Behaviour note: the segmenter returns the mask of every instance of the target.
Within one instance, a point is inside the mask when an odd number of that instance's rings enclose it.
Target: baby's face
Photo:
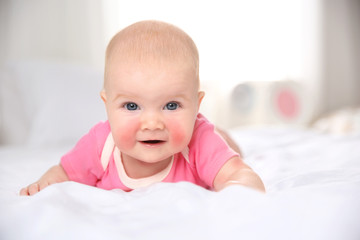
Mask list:
[[[134,63],[124,64],[118,64],[112,63],[109,69],[108,82],[105,90],[102,94],[105,101],[109,121],[114,139],[116,145],[122,153],[124,157],[130,157],[148,163],[154,163],[167,160],[175,154],[182,151],[189,143],[191,139],[197,114],[203,93],[198,91],[198,85],[194,71],[180,64],[159,64],[155,63],[145,64],[138,64]]]

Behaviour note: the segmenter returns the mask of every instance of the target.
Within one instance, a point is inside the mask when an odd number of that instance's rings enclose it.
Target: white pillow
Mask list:
[[[88,67],[62,63],[33,61],[31,62],[22,62],[12,63],[7,65],[6,76],[3,80],[3,91],[1,100],[3,111],[3,128],[2,132],[3,142],[10,144],[24,144],[40,146],[50,146],[68,144],[73,144],[95,124],[99,121],[106,119],[105,109],[99,95],[102,85],[102,81],[103,77],[101,71],[96,71]]]

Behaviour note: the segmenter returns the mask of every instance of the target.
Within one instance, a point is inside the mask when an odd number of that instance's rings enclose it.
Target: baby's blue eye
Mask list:
[[[139,108],[137,104],[135,103],[129,102],[131,103],[127,103],[124,105],[127,110],[132,111],[140,109]]]
[[[168,110],[176,110],[179,106],[179,104],[175,102],[171,102],[167,103],[165,108]]]

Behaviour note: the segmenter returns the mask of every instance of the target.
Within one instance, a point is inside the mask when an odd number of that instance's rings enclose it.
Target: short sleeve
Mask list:
[[[233,157],[239,155],[227,145],[226,141],[215,131],[214,125],[209,122],[206,118],[199,114],[195,127],[192,139],[189,146],[189,156],[194,162],[196,170],[201,180],[211,188],[213,188],[213,183],[215,178],[217,174],[225,163]]]
[[[61,158],[61,164],[68,176],[70,180],[89,185],[95,186],[97,182],[102,176],[104,172],[101,163],[101,155],[103,147],[105,143],[106,138],[110,131],[110,127],[108,122],[101,122],[96,125],[85,135],[79,140],[73,149],[72,149],[66,154]]]

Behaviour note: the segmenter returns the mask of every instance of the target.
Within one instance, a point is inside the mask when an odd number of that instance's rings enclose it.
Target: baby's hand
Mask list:
[[[20,191],[20,195],[27,196],[36,194],[38,192],[43,189],[47,186],[51,184],[47,183],[42,183],[39,181],[34,183],[33,183],[26,187],[21,189]]]
[[[20,195],[26,196],[33,195],[37,193],[48,186],[52,184],[68,181],[69,179],[66,173],[61,165],[56,165],[48,170],[37,182],[33,183],[26,187],[21,189],[20,191]]]

